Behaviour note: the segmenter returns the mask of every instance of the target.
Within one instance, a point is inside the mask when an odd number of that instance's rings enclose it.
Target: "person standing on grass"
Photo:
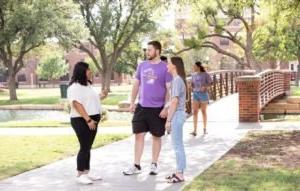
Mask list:
[[[167,72],[167,64],[161,61],[160,56],[162,47],[159,41],[152,41],[148,43],[147,52],[147,60],[138,65],[135,78],[136,78],[132,91],[131,102],[129,110],[134,113],[132,124],[133,132],[135,135],[134,158],[134,164],[127,169],[123,171],[123,175],[132,175],[141,173],[142,171],[140,163],[144,147],[145,134],[149,131],[152,135],[152,162],[150,168],[150,175],[156,175],[158,172],[158,167],[157,163],[161,149],[161,138],[165,133],[165,125],[167,114],[167,107],[165,104],[168,99],[168,88],[173,77]],[[138,94],[139,94],[139,100],[137,106],[135,106],[135,101]]]
[[[176,160],[176,172],[171,175],[167,177],[169,183],[178,183],[184,181],[184,171],[186,167],[186,159],[184,147],[183,142],[183,126],[186,119],[186,115],[185,111],[187,94],[187,88],[186,75],[182,58],[178,57],[172,57],[168,64],[168,71],[172,74],[173,78],[171,85],[171,98],[167,120],[166,126],[166,130],[171,134],[172,141],[175,152]]]
[[[197,132],[198,118],[199,108],[201,108],[201,110],[203,121],[203,133],[207,135],[207,127],[206,129],[207,123],[207,108],[209,101],[209,97],[208,90],[212,82],[212,80],[209,74],[208,74],[200,61],[199,61],[194,64],[194,72],[192,75],[192,81],[193,101],[193,116],[194,130],[191,134],[194,136],[197,136]]]
[[[91,80],[92,78],[92,73],[90,69],[88,64],[83,62],[78,62],[75,66],[71,80],[67,91],[68,99],[70,103],[71,107],[70,115],[71,119],[71,125],[75,132],[77,137],[80,144],[80,149],[77,156],[77,168],[78,174],[76,180],[78,183],[85,184],[92,184],[92,181],[101,180],[101,177],[97,176],[94,176],[89,173],[90,167],[90,159],[91,155],[90,153],[97,131],[97,127],[100,121],[101,117],[101,104],[100,100],[104,99],[107,95],[108,91],[104,90],[100,95],[93,89]]]

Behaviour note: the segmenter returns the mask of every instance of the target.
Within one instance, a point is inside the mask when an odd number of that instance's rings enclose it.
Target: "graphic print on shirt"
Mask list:
[[[194,85],[196,89],[200,90],[201,88],[201,79],[200,75],[196,75],[195,78],[195,84]]]
[[[158,77],[157,76],[155,73],[155,71],[151,68],[147,68],[149,69],[145,69],[143,72],[143,78],[147,79],[146,80],[146,83],[149,84],[154,84]]]

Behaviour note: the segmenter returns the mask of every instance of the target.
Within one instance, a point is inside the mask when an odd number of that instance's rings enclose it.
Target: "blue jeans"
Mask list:
[[[175,153],[176,159],[176,164],[178,173],[179,172],[183,172],[186,167],[186,157],[183,142],[183,126],[186,119],[186,116],[185,111],[176,111],[171,121],[171,133],[172,141]]]

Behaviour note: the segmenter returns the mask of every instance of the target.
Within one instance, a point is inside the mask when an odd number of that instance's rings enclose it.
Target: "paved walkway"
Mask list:
[[[0,128],[0,136],[3,135],[21,136],[34,135],[42,136],[55,135],[75,135],[75,134],[74,130],[70,127],[66,127],[62,128],[57,127],[53,128],[49,127],[50,128]],[[101,127],[98,129],[98,133],[103,134],[131,134],[132,130],[131,127]]]
[[[97,191],[101,190],[118,191],[149,191],[158,190],[177,191],[183,188],[185,184],[169,185],[163,178],[173,171],[175,166],[175,160],[170,138],[170,136],[165,136],[163,140],[163,149],[162,149],[159,163],[160,173],[156,176],[149,176],[148,173],[151,160],[151,137],[147,136],[142,164],[144,171],[141,175],[126,177],[121,174],[122,170],[132,164],[133,154],[133,145],[134,141],[133,137],[93,150],[91,165],[93,170],[102,174],[104,180],[100,181],[88,186],[79,185],[74,181],[76,165],[75,161],[75,157],[68,158],[34,170],[7,179],[0,182],[0,191],[17,191],[21,190],[32,191],[68,190],[77,191]],[[260,130],[283,129],[300,130],[300,125],[296,123],[274,123],[252,124],[242,124],[238,123],[237,118],[238,107],[237,102],[237,94],[223,99],[209,106],[209,116],[208,135],[194,138],[189,135],[192,127],[192,118],[185,123],[184,140],[187,157],[186,184],[193,180],[193,178],[201,173],[208,168],[238,142],[248,131],[253,129]]]

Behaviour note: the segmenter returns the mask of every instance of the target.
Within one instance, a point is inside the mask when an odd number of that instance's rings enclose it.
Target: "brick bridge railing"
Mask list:
[[[268,70],[253,76],[242,76],[237,79],[237,84],[239,95],[239,118],[240,122],[259,122],[259,115],[262,109],[270,102],[275,98],[289,93],[290,87],[291,75],[291,71],[281,70]]]

